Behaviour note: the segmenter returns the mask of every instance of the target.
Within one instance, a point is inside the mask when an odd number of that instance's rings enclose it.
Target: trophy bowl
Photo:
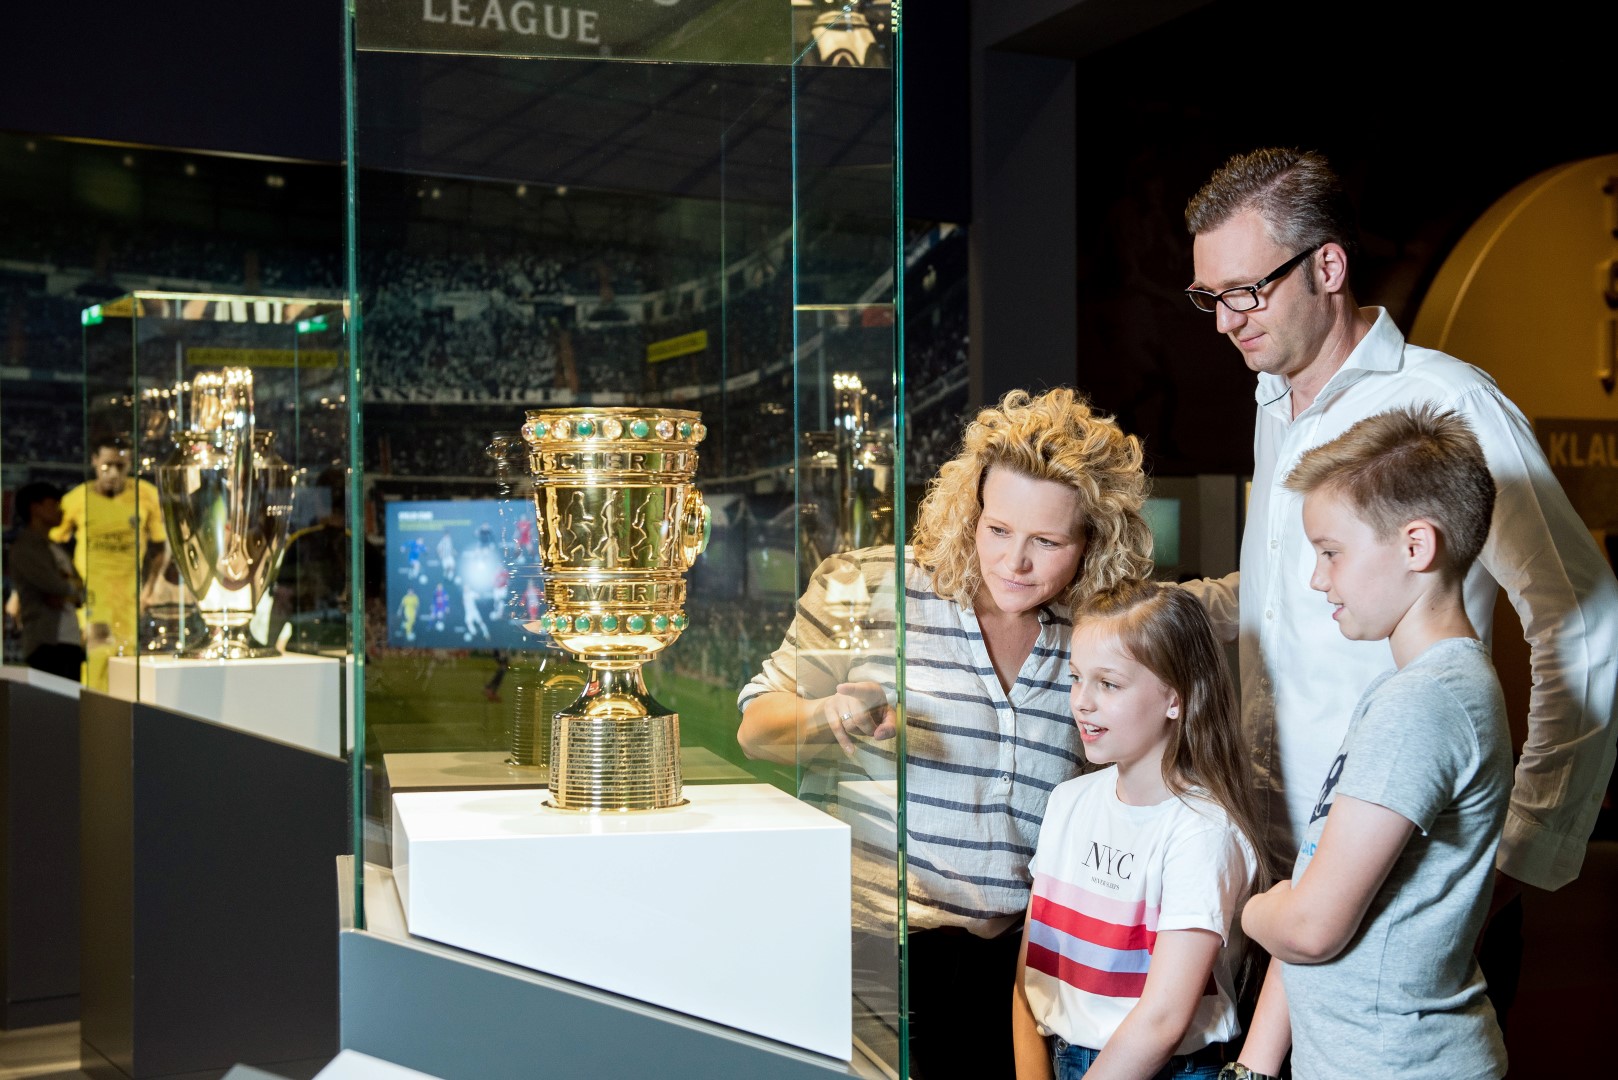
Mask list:
[[[656,702],[646,690],[640,667],[674,642],[685,627],[685,575],[708,542],[711,513],[693,483],[697,460],[696,446],[707,433],[698,412],[660,408],[584,407],[529,411],[521,432],[530,450],[541,565],[549,607],[545,625],[555,642],[590,667],[589,679],[580,697],[553,717],[550,741],[550,805],[559,809],[607,811],[650,810],[682,805],[678,715]]]
[[[189,429],[174,436],[175,448],[155,473],[171,553],[208,633],[200,643],[186,647],[179,655],[193,659],[241,659],[279,655],[273,647],[257,645],[246,628],[277,572],[288,541],[293,487],[292,469],[275,451],[273,433],[253,429],[252,372],[245,368],[228,368],[193,379]]]

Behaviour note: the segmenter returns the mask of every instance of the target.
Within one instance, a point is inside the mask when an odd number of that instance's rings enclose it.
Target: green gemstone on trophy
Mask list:
[[[591,620],[589,616],[583,615],[579,615],[573,621],[573,629],[577,632],[581,633],[588,632],[591,627]]]
[[[676,630],[684,631],[687,625],[687,617],[683,614],[679,614],[674,617],[673,621],[673,625]]]
[[[650,432],[650,426],[644,419],[635,419],[630,423],[629,430],[632,437],[639,439],[643,439],[647,437]]]
[[[645,617],[637,614],[629,617],[627,621],[627,627],[633,633],[640,633],[645,631],[647,623]]]
[[[665,615],[659,614],[654,616],[652,624],[654,631],[658,632],[662,632],[667,630],[669,626],[669,618]]]
[[[576,432],[579,437],[589,437],[595,433],[595,426],[594,422],[588,419],[581,419],[576,426]]]
[[[679,436],[683,439],[689,439],[693,432],[693,425],[689,422],[682,421],[679,425],[678,430]]]
[[[538,422],[532,427],[533,434],[536,439],[542,439],[548,436],[549,432],[549,425],[544,422]]]
[[[566,615],[559,615],[553,617],[551,624],[553,631],[561,632],[569,629],[571,625],[571,621]]]
[[[609,614],[601,615],[600,622],[601,630],[610,632],[616,631],[618,627],[618,619],[615,615]]]

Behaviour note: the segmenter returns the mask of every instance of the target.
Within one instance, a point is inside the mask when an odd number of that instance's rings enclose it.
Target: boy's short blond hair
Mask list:
[[[1480,553],[1488,535],[1497,490],[1479,442],[1464,419],[1456,413],[1428,404],[1387,411],[1362,419],[1333,440],[1307,452],[1285,480],[1286,489],[1304,495],[1323,490],[1339,496],[1386,541],[1416,518],[1432,522],[1441,534],[1440,569],[1455,580],[1464,576]]]

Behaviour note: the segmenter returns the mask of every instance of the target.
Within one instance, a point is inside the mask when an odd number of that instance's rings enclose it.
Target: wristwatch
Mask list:
[[[1255,1072],[1239,1062],[1224,1064],[1217,1075],[1219,1080],[1279,1080],[1272,1075]]]

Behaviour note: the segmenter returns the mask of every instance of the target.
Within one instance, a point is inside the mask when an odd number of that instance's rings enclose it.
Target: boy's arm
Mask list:
[[[1281,970],[1282,960],[1271,957],[1249,1030],[1244,1038],[1237,1061],[1253,1072],[1263,1076],[1279,1076],[1283,1062],[1291,1045],[1290,1020]]]
[[[1248,902],[1242,918],[1243,929],[1275,957],[1292,964],[1322,963],[1337,956],[1351,939],[1416,826],[1409,819],[1385,807],[1340,794],[1333,800],[1316,852],[1295,887],[1286,880]]]
[[[1223,943],[1219,934],[1202,928],[1159,932],[1152,950],[1149,972],[1140,998],[1106,1043],[1085,1076],[1089,1080],[1114,1080],[1153,1076],[1165,1065],[1188,1030]]]
[[[1045,1038],[1039,1034],[1026,993],[1024,981],[1028,940],[1028,929],[1025,921],[1017,964],[1012,1001],[1012,1031],[1016,1080],[1052,1080],[1053,1072],[1051,1057]]]

